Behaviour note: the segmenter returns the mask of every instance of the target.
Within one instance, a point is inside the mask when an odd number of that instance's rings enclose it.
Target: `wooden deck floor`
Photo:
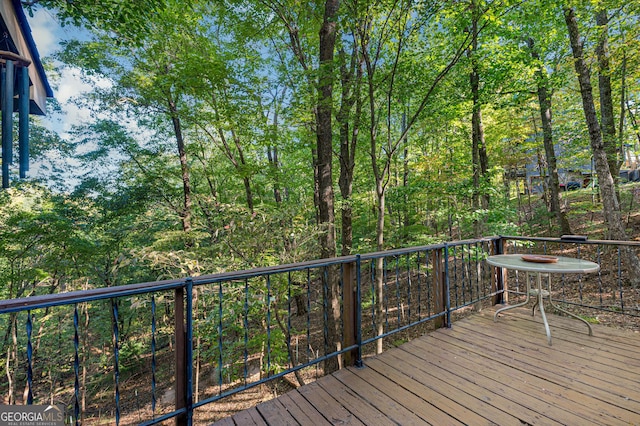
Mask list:
[[[320,425],[324,424],[387,425],[397,424],[470,425],[496,424],[501,425],[539,424],[544,425],[640,425],[640,334],[601,326],[594,326],[594,336],[589,337],[585,325],[576,320],[553,315],[549,318],[554,346],[548,346],[543,325],[539,315],[532,319],[529,311],[521,308],[506,312],[495,324],[492,319],[493,310],[488,310],[454,323],[453,328],[439,330],[365,361],[365,369],[348,368],[216,423],[220,425]]]

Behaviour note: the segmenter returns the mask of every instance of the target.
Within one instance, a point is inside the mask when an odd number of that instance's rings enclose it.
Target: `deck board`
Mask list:
[[[368,367],[386,375],[400,386],[405,386],[437,408],[444,413],[448,413],[449,417],[454,418],[466,424],[481,424],[491,422],[502,424],[512,423],[518,419],[495,408],[491,405],[483,404],[478,401],[473,401],[474,396],[457,388],[442,380],[435,379],[432,374],[438,369],[430,368],[426,371],[420,367],[427,364],[422,359],[415,357],[416,364],[412,364],[406,360],[409,354],[402,358],[395,357],[395,353],[390,353],[389,356],[372,359],[367,363]],[[458,394],[459,398],[453,400],[446,395]],[[444,418],[441,422],[437,420],[438,424],[444,424],[452,420]],[[438,383],[437,389],[430,388],[434,383]],[[436,420],[432,413],[430,420]],[[398,370],[405,372],[401,374]]]
[[[372,425],[482,424],[519,425],[589,424],[596,425],[640,425],[640,333],[594,325],[594,336],[588,336],[586,326],[578,320],[562,316],[548,315],[554,345],[548,346],[541,316],[532,317],[530,309],[519,308],[503,313],[497,322],[493,321],[493,310],[486,310],[454,323],[452,328],[435,331],[375,357],[365,359],[365,369],[347,368],[246,411],[242,411],[223,421],[220,425],[236,424],[275,425],[292,424],[309,425],[332,424]]]
[[[533,376],[507,365],[486,357],[479,357],[477,353],[466,352],[468,349],[441,340],[435,348],[431,343],[428,347],[424,341],[416,342],[415,347],[441,359],[452,353],[456,355],[452,358],[446,359],[443,363],[452,364],[446,367],[472,378],[491,393],[495,392],[505,396],[515,397],[523,405],[547,417],[552,421],[564,424],[583,424],[584,420],[576,413],[570,410],[570,404],[563,402],[562,389],[554,389],[555,393]]]
[[[333,398],[332,394],[323,389],[318,382],[323,379],[302,387],[294,392],[298,392],[324,416],[332,425],[337,423],[351,425],[365,425],[355,414],[353,409],[351,411],[344,407],[345,401],[341,400],[339,401]],[[366,401],[360,401],[358,407],[366,406]]]
[[[236,424],[240,424],[249,426],[256,425],[262,426],[263,425],[268,425],[265,420],[261,417],[259,413],[255,407],[242,411],[232,417],[232,419]]]
[[[569,343],[565,336],[567,332],[560,329],[555,330],[552,326],[552,337],[557,340],[552,347],[546,346],[540,347],[538,336],[522,335],[520,344],[532,350],[539,350],[541,357],[559,366],[565,367],[569,364],[575,364],[575,369],[589,364],[589,373],[606,381],[611,381],[619,386],[622,380],[633,384],[640,381],[640,366],[634,357],[639,354],[629,348],[620,348],[613,352],[606,338],[602,336],[587,336],[585,326],[584,331],[577,341]],[[492,323],[485,322],[484,324],[475,326],[475,331],[483,333],[491,333],[495,336],[496,330]],[[514,337],[527,332],[522,327],[513,328],[516,333]],[[628,370],[624,377],[615,377],[622,368]],[[468,330],[468,324],[460,324]],[[630,365],[638,369],[627,369]]]
[[[364,370],[354,373],[352,369],[345,369],[335,374],[335,375],[341,382],[357,392],[362,399],[373,405],[378,409],[383,406],[383,412],[392,422],[397,424],[403,421],[409,424],[423,424],[426,419],[422,419],[410,409],[400,403],[396,396],[385,393],[391,390],[395,391],[402,396],[406,396],[406,390],[401,388],[387,386],[389,382],[380,377],[372,377],[371,371],[367,368],[367,373],[363,374]]]
[[[492,359],[484,358],[484,362],[477,366],[478,370],[491,371],[493,374],[477,374],[482,378],[510,384],[507,393],[522,393],[524,399],[521,403],[559,423],[566,424],[582,424],[594,417],[600,417],[601,412],[593,407],[593,399],[588,399],[589,404],[583,405],[585,399],[581,393],[573,389],[580,384],[572,383],[568,380],[559,380],[554,375],[553,370],[545,370],[546,366],[543,358],[534,358],[529,351],[522,353],[516,353],[514,358],[502,357],[497,353]],[[482,353],[490,353],[489,349],[481,347],[477,353],[470,354],[465,360],[468,367],[467,374],[473,374],[473,365],[468,364]],[[454,351],[456,342],[450,343],[443,338],[437,348],[441,351]],[[492,384],[486,382],[485,387],[490,389]],[[422,347],[422,342],[416,343]]]
[[[296,426],[298,423],[289,410],[285,407],[280,399],[276,399],[269,403],[265,403],[259,404],[256,408],[267,424],[276,424],[286,426]]]
[[[320,426],[325,425],[330,425],[331,423],[323,417],[321,413],[303,397],[297,392],[290,392],[280,396],[279,399],[282,406],[289,411],[299,424],[311,424]]]
[[[326,391],[347,406],[352,413],[366,425],[374,424],[383,426],[390,425],[394,425],[394,422],[389,419],[385,414],[380,411],[373,405],[363,399],[347,386],[332,375],[324,378],[318,381],[319,385]]]
[[[403,371],[409,371],[413,377],[420,377],[424,373],[428,377],[419,381],[426,387],[436,385],[444,395],[457,395],[456,402],[467,402],[468,407],[478,407],[479,411],[489,410],[498,411],[495,415],[491,413],[490,419],[499,424],[513,424],[517,418],[509,414],[517,408],[523,410],[521,406],[506,398],[496,393],[488,394],[486,388],[471,380],[467,377],[459,376],[457,371],[452,372],[441,369],[408,351],[402,354],[397,354],[395,350],[388,358],[395,366]],[[480,402],[475,401],[469,402],[470,397],[480,400]],[[534,412],[529,412],[528,415],[535,416]],[[481,402],[490,402],[485,405]],[[367,365],[374,361],[370,360]]]

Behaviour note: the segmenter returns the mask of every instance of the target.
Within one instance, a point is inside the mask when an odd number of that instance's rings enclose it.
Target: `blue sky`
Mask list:
[[[91,90],[91,86],[81,79],[81,70],[65,67],[58,69],[59,75],[48,74],[48,78],[56,99],[61,107],[62,113],[53,113],[50,108],[46,116],[38,118],[43,126],[57,133],[63,138],[69,138],[69,132],[74,125],[78,125],[91,120],[90,111],[80,108],[73,102],[73,98]],[[65,40],[87,38],[87,31],[80,28],[69,25],[62,27],[52,12],[39,7],[32,17],[27,16],[34,40],[40,56],[45,61],[52,61],[51,57],[60,47],[60,43]],[[54,163],[59,168],[68,170],[65,179],[68,191],[72,189],[79,182],[78,177],[88,171],[82,169],[77,161],[67,158],[61,158],[57,152],[51,152],[46,158],[32,165],[29,176],[47,179],[48,170],[52,169]],[[54,61],[54,65],[62,65]],[[107,80],[100,83],[108,84]]]
[[[57,132],[64,136],[71,126],[89,117],[89,113],[78,108],[68,101],[73,97],[91,88],[79,78],[80,70],[62,69],[59,80],[54,76],[48,76],[55,96],[64,111],[64,116],[60,117],[50,114],[42,118],[43,125]],[[79,28],[72,26],[61,27],[52,13],[45,9],[39,8],[32,17],[27,16],[40,57],[45,60],[58,50],[62,41],[75,38],[82,38],[84,31]]]

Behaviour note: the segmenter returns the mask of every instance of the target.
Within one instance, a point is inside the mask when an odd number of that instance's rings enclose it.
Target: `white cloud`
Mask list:
[[[35,12],[33,17],[26,16],[32,31],[32,35],[39,53],[42,58],[50,55],[59,48],[60,37],[62,29],[52,14],[47,10],[41,8]]]
[[[70,132],[74,126],[88,123],[94,120],[90,110],[78,105],[73,99],[80,97],[85,93],[92,91],[94,87],[105,89],[111,87],[113,81],[103,77],[92,77],[82,76],[82,69],[66,66],[61,66],[53,88],[55,98],[60,103],[61,113],[50,112],[47,116],[40,118],[40,123],[47,128],[57,133],[63,138],[71,138]],[[61,27],[53,13],[45,9],[40,8],[35,12],[33,17],[28,17],[35,43],[41,58],[45,58],[52,55],[59,49],[61,41],[75,39],[84,40],[88,39],[88,32],[77,27],[69,26]],[[74,187],[78,182],[77,174],[85,173],[75,161],[61,158],[57,153],[53,152],[47,160],[51,163],[66,169],[73,168],[75,174],[66,176],[66,182],[70,188]],[[90,171],[94,173],[107,172],[114,169],[119,158],[111,158],[113,164],[104,164],[98,169]],[[47,166],[43,164],[34,164],[32,176],[47,175]],[[124,125],[133,130],[138,129],[130,123],[123,122]],[[85,152],[94,146],[84,146],[79,149]],[[106,113],[99,113],[98,118],[102,116],[107,117]],[[58,62],[54,65],[63,65]]]
[[[82,78],[80,70],[75,68],[62,67],[53,89],[55,98],[61,105],[63,118],[51,116],[43,117],[43,124],[65,137],[72,126],[88,121],[90,117],[90,112],[77,106],[72,99],[92,90],[92,85]],[[88,34],[85,30],[71,25],[62,27],[59,23],[53,12],[40,7],[28,20],[36,46],[41,57],[44,58],[53,54],[59,49],[62,41],[70,39],[86,39]],[[105,78],[94,78],[92,82],[95,86],[104,88],[112,84]]]
[[[65,68],[61,70],[60,80],[56,92],[56,98],[59,102],[64,103],[68,102],[73,97],[81,93],[86,92],[91,90],[91,85],[83,81],[79,70],[72,68]]]
[[[39,119],[41,125],[57,133],[64,138],[69,138],[69,132],[73,126],[82,124],[91,120],[91,115],[88,109],[80,107],[73,102],[73,98],[92,90],[92,85],[82,79],[81,72],[78,68],[61,67],[59,70],[60,74],[56,79],[56,84],[52,86],[54,96],[61,106],[61,113],[50,112],[45,116]],[[83,39],[87,37],[86,31],[72,26],[61,27],[53,13],[40,7],[32,17],[27,17],[35,44],[41,58],[48,58],[60,49],[60,44],[63,40],[76,39]],[[54,151],[48,154],[46,161],[52,164],[38,163],[32,165],[31,176],[47,176],[51,169],[56,167],[68,170],[72,167],[76,173],[79,169],[77,162],[61,156]],[[69,188],[74,187],[78,182],[77,176],[67,173],[65,180]],[[101,79],[94,82],[100,87],[104,87],[105,83]]]

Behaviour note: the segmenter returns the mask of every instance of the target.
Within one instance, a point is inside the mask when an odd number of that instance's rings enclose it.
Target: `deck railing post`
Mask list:
[[[444,262],[444,249],[433,249],[431,257],[432,255],[431,263],[433,267],[433,271],[432,292],[434,300],[434,312],[438,314],[443,313],[445,315],[440,315],[433,320],[436,328],[446,327],[448,325],[446,316],[448,315],[447,306],[448,295],[446,293],[446,272]]]
[[[343,332],[344,340],[343,344],[348,347],[356,344],[357,329],[356,326],[356,313],[358,308],[357,303],[355,280],[355,263],[345,263],[342,270],[343,290]],[[344,353],[344,359],[343,366],[353,366],[358,358],[358,351],[355,349]]]
[[[492,305],[507,303],[508,302],[507,283],[507,277],[506,270],[502,268],[493,268],[493,271],[491,275],[491,291],[494,295],[492,299]],[[503,254],[506,240],[502,236],[492,241],[492,254],[496,255]]]
[[[187,382],[187,377],[185,369],[186,363],[186,341],[185,318],[185,312],[184,301],[185,291],[184,287],[175,288],[175,305],[174,309],[175,313],[175,369],[176,373],[175,386],[175,409],[179,410],[187,406],[187,396],[186,392]],[[176,426],[180,426],[187,425],[187,414],[181,414],[176,417]]]

